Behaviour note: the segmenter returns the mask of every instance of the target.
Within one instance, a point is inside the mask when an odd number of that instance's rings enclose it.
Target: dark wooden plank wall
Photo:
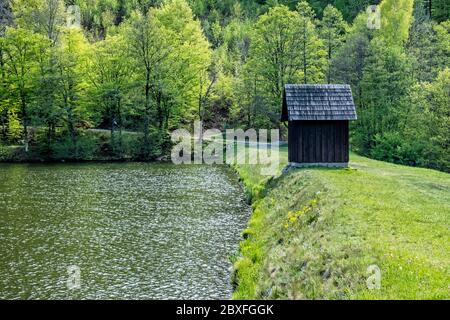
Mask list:
[[[349,121],[291,121],[289,124],[289,161],[301,163],[345,163],[349,162]]]

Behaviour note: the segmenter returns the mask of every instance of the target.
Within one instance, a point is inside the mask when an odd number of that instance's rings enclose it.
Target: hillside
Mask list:
[[[257,172],[255,167],[241,166],[236,168],[248,189],[255,195],[253,204],[254,212],[241,244],[241,257],[235,261],[235,299],[272,298],[287,299],[320,299],[324,298],[345,299],[427,299],[450,298],[450,256],[450,202],[450,175],[432,170],[406,167],[372,160],[352,154],[350,169],[297,169],[269,181],[264,189],[265,180]],[[369,275],[366,268],[375,264],[381,269],[381,290],[367,290],[366,281]],[[286,150],[282,150],[282,159],[286,164]]]
[[[282,92],[285,84],[347,84],[351,86],[358,117],[351,127],[351,144],[356,153],[378,160],[450,172],[449,104],[450,67],[450,18],[447,0],[273,0],[157,0],[147,1],[103,0],[1,0],[0,8],[0,161],[88,161],[101,159],[151,161],[171,153],[170,133],[178,129],[191,129],[194,121],[201,120],[206,129],[242,128],[246,130],[280,128],[282,137],[287,137],[287,128],[279,121]],[[139,133],[131,136],[123,132]]]

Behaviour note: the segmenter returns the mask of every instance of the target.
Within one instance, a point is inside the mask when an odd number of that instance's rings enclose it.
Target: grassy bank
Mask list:
[[[242,165],[236,167],[246,187],[253,195],[253,214],[240,246],[241,255],[235,262],[235,299],[273,298],[286,299],[419,299],[450,299],[450,175],[436,171],[395,165],[368,159],[352,154],[350,169],[295,169],[284,175],[270,179],[259,175],[259,167]],[[381,270],[381,290],[367,290],[366,280],[371,275],[367,270],[370,265],[377,265]],[[287,156],[286,150],[282,148],[281,152],[282,166],[286,164]]]

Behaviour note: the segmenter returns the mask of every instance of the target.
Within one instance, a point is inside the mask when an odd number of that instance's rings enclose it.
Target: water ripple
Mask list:
[[[242,191],[233,174],[226,167],[212,166],[180,166],[135,163],[131,164],[35,165],[0,165],[0,298],[23,299],[210,299],[230,298],[231,293],[229,256],[236,252],[241,232],[249,216],[249,209],[243,198]],[[72,291],[67,288],[67,268],[70,264],[81,268],[81,287]]]

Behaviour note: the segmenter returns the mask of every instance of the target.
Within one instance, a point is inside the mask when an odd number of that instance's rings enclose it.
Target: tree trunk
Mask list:
[[[303,64],[304,80],[304,84],[307,84],[307,64],[306,49],[307,51],[306,44],[306,21],[305,24],[303,32]]]
[[[169,126],[170,110],[170,105],[168,107],[167,104],[170,104],[169,100],[168,102],[167,100],[165,103],[165,120],[164,118],[165,124],[165,130],[169,130]]]
[[[150,71],[147,67],[146,74],[145,95],[145,104],[144,127],[143,131],[144,135],[144,143],[143,150],[144,156],[146,159],[149,155],[149,146],[150,142],[149,137],[150,113]]]
[[[198,100],[199,108],[198,113],[199,111],[199,115],[200,127],[202,128],[203,126],[203,99],[201,93],[200,94]],[[201,143],[203,140],[203,129],[201,129],[200,130],[198,140]]]
[[[68,85],[65,98],[65,105],[67,113],[67,124],[69,133],[71,137],[72,143],[75,149],[75,158],[77,158],[78,154],[77,145],[77,141],[75,123],[75,118],[74,116],[72,103],[74,95],[74,88],[72,79],[68,78]]]
[[[118,145],[121,158],[122,156],[123,151],[122,140],[122,123],[121,104],[121,98],[118,94],[117,101],[117,107],[116,111],[117,117],[117,123],[119,130],[119,138]]]
[[[328,33],[328,70],[327,81],[329,85],[331,82],[331,59],[332,55],[331,40],[331,35],[332,34]]]
[[[163,130],[164,122],[164,116],[162,108],[162,93],[160,88],[158,88],[158,90],[156,100],[158,116],[158,121],[159,129],[162,130]]]
[[[21,113],[23,125],[23,130],[24,144],[25,152],[29,153],[28,152],[29,150],[28,127],[28,122],[26,106],[26,99],[23,93],[21,93]]]
[[[110,114],[111,114],[110,121],[110,138],[111,144],[112,152],[114,155],[116,150],[115,141],[115,127],[114,129],[115,123],[115,114],[112,110],[113,110],[112,106],[110,109],[111,110]],[[111,103],[112,105],[112,100]]]
[[[28,133],[28,127],[26,123],[26,121],[24,121],[23,128],[24,142],[25,152],[27,152],[27,154],[29,150]]]
[[[428,0],[428,10],[429,18],[432,19],[432,0]]]
[[[50,120],[47,124],[47,146],[50,148],[52,138],[51,135],[51,123]]]
[[[72,142],[75,147],[76,144],[76,139],[75,122],[72,108],[69,105],[68,110],[68,130],[71,137]]]

